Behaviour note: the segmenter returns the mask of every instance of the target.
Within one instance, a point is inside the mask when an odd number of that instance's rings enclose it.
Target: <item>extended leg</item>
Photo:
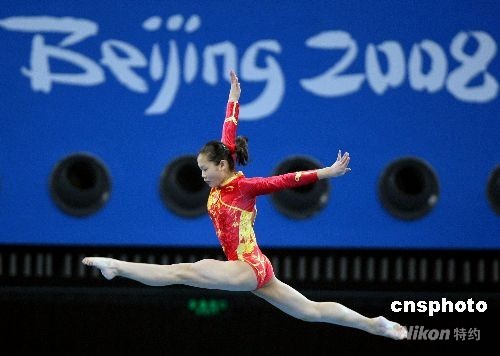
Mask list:
[[[313,322],[325,322],[359,329],[374,334],[389,337],[395,339],[401,339],[406,338],[407,333],[405,328],[398,324],[390,321],[383,317],[372,318],[368,318],[336,302],[315,302],[308,299],[296,290],[275,278],[273,278],[267,285],[253,292],[253,293],[262,298],[286,313],[302,320]]]
[[[109,258],[97,257],[87,257],[83,259],[82,263],[99,268],[105,278],[110,279],[119,276],[135,280],[144,284],[152,286],[165,286],[175,284],[182,284],[195,287],[236,291],[250,291],[255,289],[257,284],[256,278],[252,269],[247,263],[239,261],[222,261],[207,259],[199,261],[195,263],[184,263],[164,265],[128,262]]]

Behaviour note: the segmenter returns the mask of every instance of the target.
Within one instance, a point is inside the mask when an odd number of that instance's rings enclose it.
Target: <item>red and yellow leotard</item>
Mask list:
[[[256,197],[260,195],[269,194],[279,190],[296,187],[316,182],[318,178],[316,171],[304,171],[263,178],[246,178],[242,172],[235,173],[235,175],[221,184],[221,186],[212,188],[208,199],[207,208],[223,250],[228,260],[238,260],[246,262],[254,269],[257,279],[257,289],[265,285],[274,275],[272,266],[268,258],[262,253],[257,244],[253,226],[256,214]],[[229,102],[227,106],[226,117],[223,128],[221,141],[227,146],[234,149],[239,109],[239,104],[235,102]]]

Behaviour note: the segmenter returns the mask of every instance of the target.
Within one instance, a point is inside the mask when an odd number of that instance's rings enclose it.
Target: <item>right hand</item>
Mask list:
[[[236,75],[234,71],[231,70],[230,74],[231,80],[231,87],[229,95],[229,101],[232,101],[237,102],[239,99],[241,91],[240,84]]]

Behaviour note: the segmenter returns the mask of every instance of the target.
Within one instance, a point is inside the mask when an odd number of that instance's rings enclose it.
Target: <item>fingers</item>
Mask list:
[[[350,157],[348,152],[346,152],[341,156],[340,157],[341,152],[339,149],[339,155],[337,160],[340,161],[341,166],[344,170],[344,173],[350,172],[351,170],[352,169],[348,168],[348,165],[350,161]]]
[[[340,149],[338,152],[337,160],[336,161],[343,165],[345,165],[350,161],[350,157],[348,152],[345,152],[342,156],[341,151]]]
[[[342,163],[344,167],[347,167],[350,161],[350,157],[348,152],[347,151],[344,155]]]
[[[339,150],[338,153],[337,160],[339,161],[343,161],[349,157],[349,153],[347,152],[345,152],[342,156],[341,150]]]
[[[349,162],[350,158],[350,157],[348,152],[345,152],[341,157],[341,152],[339,149],[339,152],[337,160],[341,162],[340,163],[344,165]]]
[[[331,166],[336,173],[333,177],[335,176],[339,176],[347,173],[351,171],[351,168],[347,168],[350,161],[350,156],[348,152],[344,152],[343,156],[341,150],[339,150],[336,162]]]
[[[240,96],[241,91],[240,84],[238,81],[238,78],[233,70],[231,70],[230,73],[231,86],[229,94],[229,100],[232,101],[238,101]]]
[[[233,84],[237,84],[238,82],[238,78],[233,70],[231,70],[230,73],[231,83]]]
[[[238,78],[235,73],[235,72],[231,70],[230,72],[231,80],[231,86],[232,90],[235,89],[239,91],[240,90],[240,84]]]
[[[350,160],[350,157],[348,152],[347,152],[344,154],[343,161],[344,162],[347,164]]]

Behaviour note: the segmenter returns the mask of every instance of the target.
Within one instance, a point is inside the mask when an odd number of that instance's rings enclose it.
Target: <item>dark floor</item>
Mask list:
[[[359,355],[370,354],[429,355],[496,354],[484,350],[498,338],[495,320],[500,314],[500,295],[483,293],[479,294],[441,293],[328,292],[302,291],[311,299],[321,301],[334,300],[369,316],[383,315],[407,326],[423,326],[427,329],[450,329],[450,340],[415,340],[395,341],[375,336],[353,329],[320,323],[308,323],[291,318],[249,293],[234,293],[175,287],[162,288],[144,287],[105,288],[33,287],[2,287],[0,291],[1,347],[12,352],[1,353],[14,355],[27,354],[53,354],[60,351],[67,355],[99,354],[114,355],[206,355],[218,354],[231,355]],[[393,313],[390,308],[392,300],[440,300],[445,298],[454,302],[471,298],[474,302],[485,301],[489,307],[485,312],[439,313],[431,317],[426,313]],[[460,328],[467,333],[466,340],[457,340],[453,331]],[[479,341],[477,334],[468,332],[479,329]]]

